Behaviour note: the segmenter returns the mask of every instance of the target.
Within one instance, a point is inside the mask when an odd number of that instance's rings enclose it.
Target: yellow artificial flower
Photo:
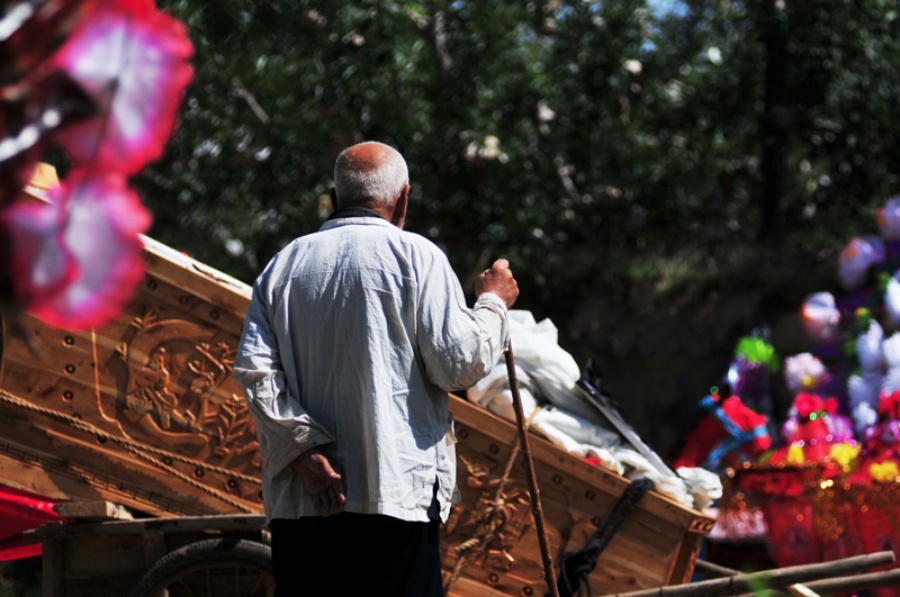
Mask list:
[[[860,446],[847,443],[840,443],[832,446],[830,453],[832,460],[840,466],[845,472],[849,469],[851,464],[859,454],[860,450]]]
[[[792,464],[803,464],[805,461],[805,459],[803,447],[797,444],[792,444],[788,449],[786,459],[787,463]]]
[[[870,465],[869,470],[871,476],[876,482],[883,483],[891,483],[900,475],[900,471],[896,462],[890,461],[886,461],[881,463],[874,463]]]

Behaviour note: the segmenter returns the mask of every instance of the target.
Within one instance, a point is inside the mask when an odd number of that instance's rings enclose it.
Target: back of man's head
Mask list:
[[[365,206],[376,208],[390,208],[409,180],[407,165],[402,155],[390,146],[377,142],[364,142],[345,149],[336,159],[334,171],[335,191],[338,207]]]

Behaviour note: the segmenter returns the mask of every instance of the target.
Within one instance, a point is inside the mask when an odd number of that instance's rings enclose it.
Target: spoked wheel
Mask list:
[[[131,590],[128,597],[272,597],[274,593],[274,582],[270,547],[257,542],[225,538],[207,540],[193,543],[170,552],[158,560]]]

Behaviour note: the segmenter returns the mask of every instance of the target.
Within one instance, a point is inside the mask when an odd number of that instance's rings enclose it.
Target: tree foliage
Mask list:
[[[821,276],[805,283],[797,270],[812,274],[812,264],[828,264],[846,239],[874,229],[874,210],[900,188],[900,122],[892,116],[900,101],[898,6],[894,0],[811,0],[807,2],[714,0],[539,0],[525,1],[421,0],[170,0],[163,5],[188,23],[196,48],[196,76],[168,153],[140,182],[157,218],[152,235],[240,278],[251,281],[270,256],[293,237],[315,230],[327,214],[333,159],[350,143],[376,138],[398,147],[410,164],[414,193],[407,227],[441,244],[466,282],[498,255],[509,257],[524,290],[521,305],[572,323],[594,295],[613,297],[625,322],[647,326],[709,301],[712,293],[740,294],[750,288],[760,310],[796,303],[804,291],[821,288]],[[716,340],[727,343],[767,314],[748,310]],[[606,340],[594,340],[592,349],[607,350]]]
[[[821,248],[846,217],[867,214],[897,186],[896,128],[890,115],[898,100],[896,6],[884,0],[749,3],[700,0],[648,5],[645,1],[449,2],[230,0],[218,2],[170,1],[166,7],[188,23],[197,48],[197,75],[168,155],[142,183],[158,207],[156,234],[246,279],[286,240],[318,226],[336,152],[350,143],[374,137],[396,145],[409,159],[415,184],[410,226],[445,246],[462,271],[477,271],[491,256],[507,250],[529,267],[538,288],[585,281],[598,266],[596,256],[607,254],[618,277],[636,269],[635,260],[756,240],[763,225],[776,227],[779,240],[814,226],[824,238],[801,234],[809,248]],[[762,197],[761,157],[770,143],[778,143],[779,196]],[[773,122],[777,139],[763,138],[767,122]]]

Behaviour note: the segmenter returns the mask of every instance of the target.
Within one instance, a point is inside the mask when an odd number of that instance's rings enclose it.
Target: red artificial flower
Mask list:
[[[24,200],[20,200],[5,207],[0,214],[0,221],[5,229],[9,254],[7,263],[9,276],[16,298],[20,304],[28,306],[44,297],[51,295],[72,281],[77,274],[76,261],[70,250],[66,247],[63,237],[66,216],[65,207],[59,203]]]
[[[877,408],[877,412],[884,417],[890,419],[900,419],[900,391],[895,391],[891,393],[882,392],[879,403]]]
[[[188,60],[194,51],[184,25],[172,17],[157,10],[151,0],[94,0],[87,3],[84,17],[56,58],[56,66],[64,70],[92,96],[99,106],[98,115],[60,132],[60,141],[75,162],[90,163],[101,169],[111,169],[133,174],[161,155],[173,129],[182,94],[194,74]]]
[[[802,392],[798,393],[794,401],[794,406],[800,419],[803,420],[809,419],[810,415],[823,409],[822,400],[819,396],[811,393]]]
[[[109,173],[91,177],[84,170],[71,174],[66,182],[52,192],[46,221],[56,223],[57,229],[47,225],[40,229],[44,236],[40,244],[47,268],[36,262],[30,271],[33,278],[53,278],[57,283],[39,287],[29,295],[25,305],[50,326],[72,329],[83,329],[100,326],[119,313],[122,307],[131,297],[144,272],[142,256],[143,246],[139,234],[147,230],[152,218],[123,177]],[[61,280],[59,271],[68,274]]]

